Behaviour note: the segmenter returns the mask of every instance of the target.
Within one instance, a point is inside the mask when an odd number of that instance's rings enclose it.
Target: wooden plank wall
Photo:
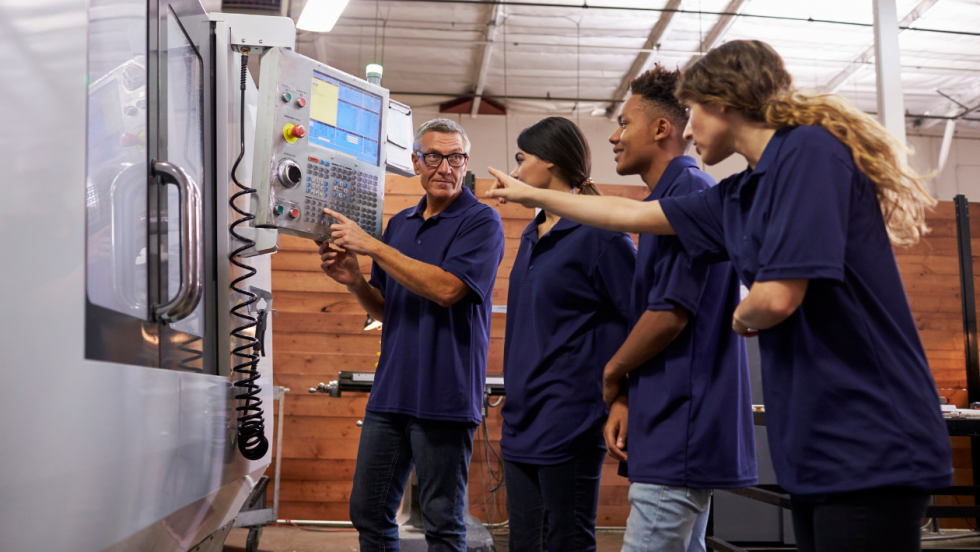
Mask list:
[[[940,396],[962,408],[967,406],[966,367],[959,274],[955,212],[953,202],[943,201],[926,217],[932,230],[927,238],[914,247],[906,249],[896,248],[896,257],[913,313]],[[954,480],[956,485],[973,485],[973,473],[969,437],[953,437],[953,463],[955,470]],[[977,262],[977,256],[980,252],[980,203],[970,203],[970,209],[975,288],[980,290],[980,266]],[[973,504],[973,497],[938,497],[940,505]],[[971,528],[964,519],[950,519],[939,522],[942,527]]]
[[[280,517],[290,519],[349,520],[348,506],[360,430],[355,424],[363,415],[368,394],[349,393],[340,398],[307,394],[308,387],[337,378],[339,370],[374,371],[380,350],[380,331],[364,332],[365,313],[349,293],[320,272],[316,246],[310,241],[282,235],[281,249],[272,257],[274,305],[280,316],[273,321],[275,383],[292,389],[286,400]],[[940,394],[965,407],[966,388],[954,214],[951,202],[944,202],[929,216],[933,232],[925,242],[911,249],[895,251],[915,317]],[[478,430],[470,472],[470,512],[483,521],[507,519],[505,489],[497,492],[495,508],[490,490],[495,482],[488,469],[501,478],[501,468]],[[501,213],[507,246],[494,289],[493,304],[506,305],[508,283],[522,231],[533,216],[532,210],[481,199]],[[628,482],[616,474],[617,464],[607,459],[604,465],[597,524],[601,526],[624,526],[628,513]],[[385,218],[417,203],[423,193],[417,178],[386,177]],[[505,315],[494,314],[492,323],[487,374],[501,374]],[[957,484],[973,484],[968,439],[953,438]],[[646,187],[599,185],[604,194],[641,199],[647,195]],[[492,446],[499,451],[501,409],[495,408],[486,419]],[[980,253],[980,225],[973,225],[973,250]],[[477,180],[477,196],[482,199],[492,180]],[[970,205],[974,220],[980,220],[980,206]],[[962,520],[948,520],[944,525],[966,527]],[[370,262],[362,259],[362,271],[369,274]]]

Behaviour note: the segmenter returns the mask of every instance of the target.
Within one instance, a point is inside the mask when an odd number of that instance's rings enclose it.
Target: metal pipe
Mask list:
[[[509,100],[509,99],[541,101],[582,102],[612,103],[621,101],[623,100],[613,100],[606,98],[601,99],[591,98],[572,98],[547,96],[543,97],[539,96],[526,96],[483,94],[482,98],[498,99]],[[400,95],[453,98],[472,98],[476,96],[471,93],[463,93],[459,94],[423,92],[391,91],[390,95]],[[904,117],[912,119],[927,119],[950,120],[950,119],[967,121],[980,122],[980,118],[968,118],[953,116],[946,116],[906,113]],[[866,111],[868,115],[877,115],[878,112]]]
[[[606,103],[617,102],[606,98],[599,99],[591,98],[570,98],[546,96],[544,97],[534,96],[501,95],[487,94],[483,94],[481,98],[500,99],[534,100],[547,101],[580,102],[597,102]],[[394,95],[398,94],[402,95],[425,96],[456,98],[474,98],[476,94],[468,93],[459,94],[443,93],[415,92],[402,92],[392,91],[388,93]]]
[[[297,520],[277,519],[278,524],[288,525],[292,524],[318,527],[333,528],[353,528],[352,522],[346,521],[331,521],[309,520]]]
[[[278,385],[275,389],[275,394],[278,394],[278,411],[276,449],[275,489],[274,490],[274,506],[273,517],[277,517],[279,505],[280,479],[282,463],[282,443],[284,412],[284,406],[285,394],[289,392],[289,389]]]
[[[609,50],[628,52],[674,54],[689,56],[700,56],[704,53],[663,48],[646,48],[626,46],[600,45],[557,44],[534,42],[508,42],[508,46],[516,47],[528,47]],[[386,41],[416,41],[432,43],[434,48],[438,48],[437,43],[449,42],[467,44],[477,46],[490,44],[489,40],[476,40],[423,37],[400,37],[388,36]],[[816,63],[838,66],[842,64],[847,65],[871,66],[875,63],[871,61],[823,59],[783,56],[783,60]],[[932,66],[917,64],[903,64],[901,69],[916,70],[928,70],[957,72],[980,73],[980,69],[955,67]],[[356,39],[359,35],[331,34],[320,37],[327,39],[333,38],[340,39]],[[312,40],[298,40],[297,43],[312,43]],[[946,58],[925,58],[921,56],[916,57],[923,59],[948,59]]]
[[[389,2],[451,4],[480,5],[502,5],[506,6],[593,10],[607,10],[660,13],[667,12],[682,14],[738,17],[801,22],[831,24],[872,28],[874,23],[863,23],[850,21],[830,20],[797,17],[742,13],[660,8],[625,6],[598,6],[585,4],[579,5],[567,5],[538,2],[525,2],[486,0],[385,0]],[[980,36],[980,32],[957,31],[901,26],[900,30],[972,36]]]

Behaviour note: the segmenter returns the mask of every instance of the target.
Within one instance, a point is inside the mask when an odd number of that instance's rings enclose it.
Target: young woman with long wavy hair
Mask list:
[[[678,236],[689,254],[705,262],[729,260],[750,293],[733,312],[732,329],[743,336],[759,336],[771,455],[780,485],[792,495],[795,534],[802,552],[880,551],[899,552],[920,550],[920,523],[931,491],[952,484],[951,446],[939,407],[938,398],[891,247],[914,245],[928,230],[923,213],[935,202],[924,189],[924,179],[905,163],[905,146],[873,119],[837,95],[810,96],[795,90],[780,57],[769,45],[758,41],[733,41],[711,51],[686,71],[675,93],[689,108],[688,137],[692,137],[705,163],[711,166],[738,152],[748,160],[749,168],[714,187],[691,195],[644,203],[618,198],[581,198],[530,189],[492,169],[499,182],[489,195],[548,210],[560,216],[607,229]]]

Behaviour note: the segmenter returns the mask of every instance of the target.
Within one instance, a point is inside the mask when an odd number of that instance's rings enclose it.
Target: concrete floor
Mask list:
[[[260,552],[323,552],[358,551],[357,533],[352,530],[315,530],[292,527],[271,526],[264,529],[260,541]],[[924,540],[922,549],[939,548],[962,548],[975,549],[980,548],[980,536],[969,537],[969,531],[944,530],[943,535],[955,540]],[[597,552],[619,552],[622,546],[623,531],[602,530],[597,533]],[[233,529],[226,541],[225,552],[244,552],[247,529]],[[508,552],[506,533],[496,536],[497,552]],[[752,548],[757,551],[764,548]],[[782,550],[791,550],[791,548],[782,548]]]

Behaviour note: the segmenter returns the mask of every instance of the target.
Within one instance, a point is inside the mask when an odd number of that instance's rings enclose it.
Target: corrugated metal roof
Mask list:
[[[497,32],[490,33],[493,3],[443,3],[397,0],[352,0],[334,30],[327,34],[300,32],[298,50],[348,72],[360,75],[368,62],[382,62],[385,68],[384,85],[398,94],[397,99],[415,106],[432,105],[456,96],[475,92],[486,47],[493,48],[487,65],[485,95],[515,97],[502,100],[512,111],[549,113],[600,112],[606,110],[660,18],[673,15],[650,58],[669,67],[684,66],[699,54],[713,30],[722,32],[715,44],[736,39],[758,39],[770,43],[784,58],[797,85],[820,92],[834,89],[868,112],[876,110],[874,58],[865,54],[874,44],[872,3],[853,0],[673,0],[590,0],[585,10],[580,0],[539,0],[528,6],[509,1],[499,8]],[[899,17],[915,20],[899,35],[906,112],[930,117],[956,115],[963,110],[939,91],[970,108],[980,103],[980,2],[973,0],[897,0]],[[909,119],[909,125],[930,127],[942,119]],[[980,121],[964,121],[959,128],[980,132]],[[290,11],[297,20],[303,1],[296,0]],[[672,4],[680,7],[676,13],[658,11]],[[740,13],[734,18],[721,15],[734,8]],[[715,27],[728,19],[731,25]]]

